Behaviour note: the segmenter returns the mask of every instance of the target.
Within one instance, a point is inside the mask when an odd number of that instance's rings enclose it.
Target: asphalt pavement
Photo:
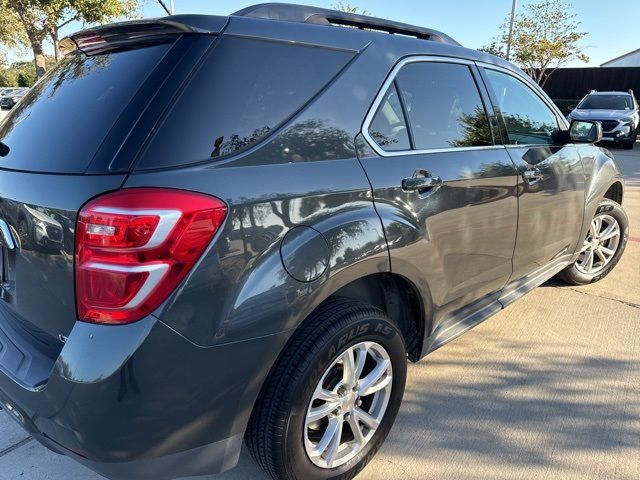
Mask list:
[[[584,287],[570,287],[555,281],[548,282],[455,341],[409,367],[407,389],[398,419],[384,447],[357,479],[369,480],[416,479],[488,480],[543,479],[603,479],[636,480],[640,478],[640,143],[634,151],[612,150],[626,175],[625,207],[631,221],[631,238],[624,256],[612,274],[599,283]],[[52,453],[27,436],[0,411],[0,479],[95,480],[102,478],[67,458]],[[222,475],[202,478],[213,480],[268,480],[244,451],[238,467]]]

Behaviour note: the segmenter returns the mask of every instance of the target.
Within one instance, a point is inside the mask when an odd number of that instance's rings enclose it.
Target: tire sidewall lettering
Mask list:
[[[596,215],[607,212],[610,212],[614,210],[614,207],[611,205],[599,205],[596,211]]]
[[[354,325],[346,332],[332,342],[321,356],[322,360],[316,364],[308,377],[308,381],[303,393],[304,397],[309,399],[319,380],[329,366],[337,357],[340,354],[353,344],[358,343],[358,340],[364,341],[367,339],[360,339],[371,333],[389,339],[391,339],[397,335],[397,330],[385,322],[378,320],[367,320],[367,321]]]

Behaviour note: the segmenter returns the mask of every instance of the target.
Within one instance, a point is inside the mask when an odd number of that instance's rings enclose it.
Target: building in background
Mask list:
[[[640,67],[640,49],[638,49],[608,61],[602,64],[601,67]]]

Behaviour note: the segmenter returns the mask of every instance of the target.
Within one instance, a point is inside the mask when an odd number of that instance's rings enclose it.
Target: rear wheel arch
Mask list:
[[[328,299],[340,297],[372,305],[386,313],[396,324],[403,334],[407,350],[408,358],[412,361],[419,361],[425,335],[425,331],[429,331],[431,320],[428,314],[431,310],[429,305],[425,305],[418,289],[411,281],[402,276],[391,273],[378,273],[362,277],[353,281],[342,287],[332,294]]]

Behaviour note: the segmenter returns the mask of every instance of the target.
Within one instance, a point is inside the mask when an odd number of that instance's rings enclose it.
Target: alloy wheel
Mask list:
[[[317,466],[323,468],[334,468],[344,464],[359,454],[374,435],[383,419],[388,405],[392,387],[392,365],[388,352],[376,342],[361,342],[347,349],[329,366],[320,379],[313,394],[306,413],[304,439],[307,456]]]
[[[610,215],[605,214],[596,216],[592,221],[587,236],[582,245],[578,259],[576,262],[576,268],[582,273],[592,275],[604,269],[612,260],[617,250],[620,243],[621,233],[620,227],[616,219]]]

